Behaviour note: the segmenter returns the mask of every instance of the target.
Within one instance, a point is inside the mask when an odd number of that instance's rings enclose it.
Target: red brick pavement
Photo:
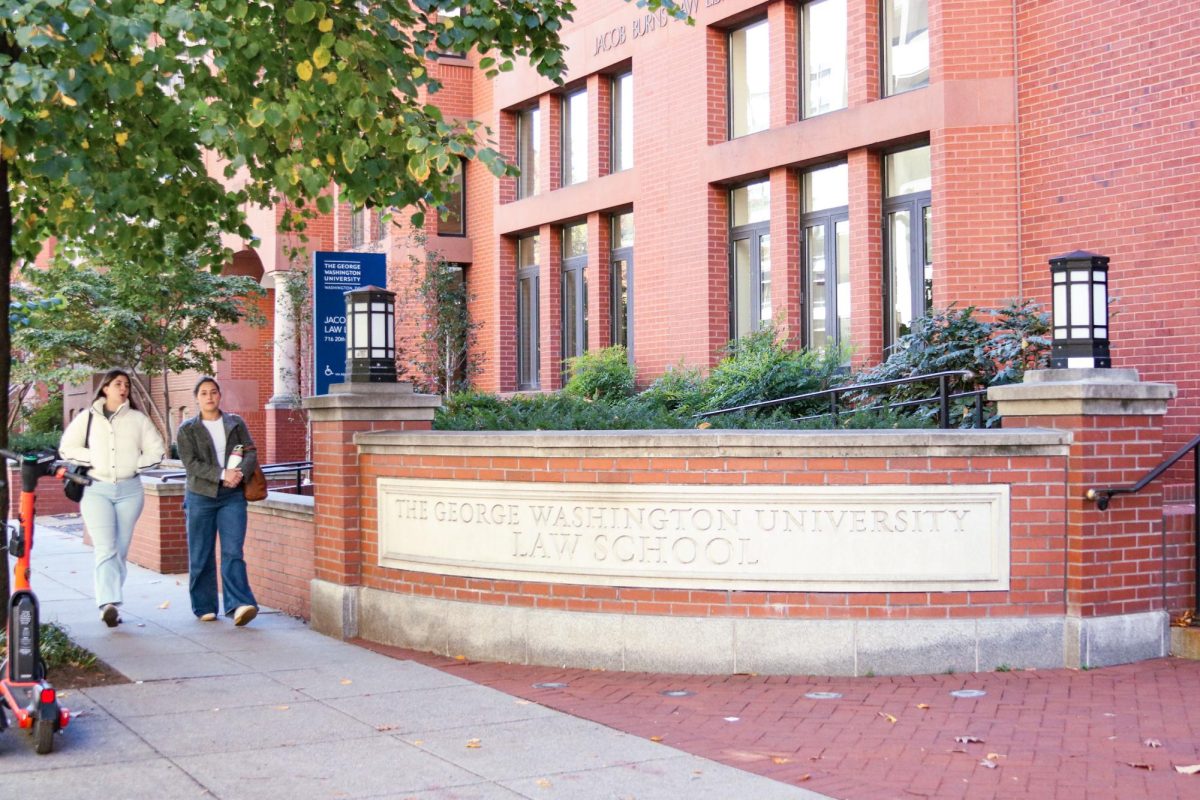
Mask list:
[[[698,676],[591,671],[449,660],[427,654],[357,642],[394,657],[412,659],[548,707],[675,747],[696,755],[845,800],[1029,798],[1051,800],[1200,799],[1200,775],[1180,775],[1173,767],[1200,763],[1200,662],[1171,658],[1087,671],[1053,670],[872,678],[826,678],[807,676]],[[964,688],[985,690],[986,696],[974,699],[957,699],[948,693]],[[809,699],[809,692],[838,692],[841,699]],[[565,689],[536,689],[536,683],[566,683]],[[663,696],[667,690],[691,691],[687,697]],[[955,737],[975,737],[982,742],[958,742]]]

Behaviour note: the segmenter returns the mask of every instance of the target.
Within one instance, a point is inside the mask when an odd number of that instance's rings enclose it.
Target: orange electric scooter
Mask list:
[[[59,705],[56,691],[46,679],[46,666],[40,654],[40,625],[38,600],[30,587],[30,556],[34,541],[34,527],[37,483],[42,476],[53,475],[85,485],[92,483],[90,478],[67,471],[67,464],[58,460],[55,453],[21,455],[0,449],[0,455],[19,464],[22,487],[17,525],[11,527],[8,553],[16,559],[13,572],[13,591],[7,603],[7,654],[0,668],[0,731],[8,726],[7,711],[12,713],[18,727],[29,731],[33,736],[37,754],[46,754],[52,752],[55,733],[69,725],[70,715],[67,709]]]

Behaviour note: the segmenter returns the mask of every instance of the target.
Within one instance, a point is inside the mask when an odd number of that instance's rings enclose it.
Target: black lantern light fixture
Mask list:
[[[367,286],[345,292],[346,312],[346,381],[351,382],[397,382],[395,357],[395,293],[375,286]]]
[[[1051,368],[1111,368],[1108,320],[1108,257],[1082,251],[1076,251],[1050,260],[1053,297],[1053,340],[1051,354]]]

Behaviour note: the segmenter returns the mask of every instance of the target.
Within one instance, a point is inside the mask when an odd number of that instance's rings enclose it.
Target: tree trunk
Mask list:
[[[163,386],[163,393],[164,407],[166,411],[165,424],[166,432],[164,439],[167,455],[170,456],[172,444],[173,431],[170,418],[171,410],[171,405],[169,385],[169,373],[167,354],[164,352],[162,368]]]
[[[130,373],[132,381],[131,392],[136,391],[139,399],[146,407],[145,411],[159,429],[160,434],[170,426],[164,420],[162,412],[153,396],[153,394],[139,375],[131,368]]]
[[[0,156],[0,306],[5,314],[5,319],[0,326],[0,384],[5,388],[0,394],[0,419],[8,420],[9,404],[8,387],[11,375],[11,340],[8,316],[10,312],[11,296],[10,284],[13,264],[13,221],[7,160]],[[0,626],[6,626],[9,589],[7,535],[6,530],[0,537]],[[7,481],[8,470],[6,459],[0,473],[3,477],[3,489],[0,493],[0,520],[6,523],[9,517]],[[8,448],[8,430],[6,424],[0,431],[0,447]]]

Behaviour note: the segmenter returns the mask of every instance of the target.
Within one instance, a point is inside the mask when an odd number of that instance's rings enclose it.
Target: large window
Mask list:
[[[585,88],[567,95],[562,100],[562,185],[567,186],[586,181],[588,176],[588,95]]]
[[[926,85],[929,81],[929,41],[928,0],[883,0],[884,96],[890,96]]]
[[[452,188],[448,194],[447,201],[440,211],[438,218],[438,234],[444,236],[461,236],[465,234],[465,192],[464,163],[460,158],[452,182]]]
[[[539,288],[539,266],[538,261],[539,235],[532,235],[517,240],[517,349],[518,389],[534,389],[540,386]]]
[[[517,163],[520,173],[517,186],[517,197],[522,198],[533,196],[541,190],[540,176],[538,168],[540,149],[540,112],[538,108],[531,108],[519,112],[517,118]]]
[[[805,343],[810,348],[840,347],[849,344],[851,303],[850,291],[848,188],[848,167],[844,163],[809,170],[803,175],[802,200],[802,230],[806,288],[805,319],[806,330]]]
[[[613,215],[611,219],[611,327],[610,344],[624,346],[632,364],[632,298],[634,229],[632,212]]]
[[[769,95],[769,75],[770,69],[768,23],[764,20],[733,31],[729,35],[729,136],[734,138],[768,129],[770,112]]]
[[[758,330],[772,319],[769,217],[770,213],[770,189],[767,180],[733,189],[730,194],[731,216],[731,337],[736,339]]]
[[[633,167],[633,76],[631,72],[625,72],[614,77],[612,87],[612,171],[617,172]]]
[[[908,333],[912,319],[926,313],[932,306],[933,284],[930,147],[925,146],[887,154],[884,159],[884,180],[885,264],[888,290],[886,344],[892,344],[900,336]]]
[[[802,33],[803,105],[806,118],[847,107],[848,98],[847,57],[847,19],[846,0],[813,0],[802,7]]]
[[[565,359],[582,355],[587,350],[588,332],[587,281],[587,224],[577,224],[562,228],[562,277],[561,281],[562,337],[562,357],[564,361],[564,375],[566,368]]]

